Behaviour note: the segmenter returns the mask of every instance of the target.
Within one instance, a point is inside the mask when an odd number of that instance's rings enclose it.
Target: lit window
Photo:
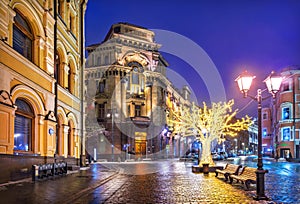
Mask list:
[[[267,135],[267,129],[265,128],[264,127],[262,133],[263,131],[263,137],[266,137]]]
[[[290,119],[290,108],[288,107],[284,107],[282,110],[282,118],[283,120]]]
[[[17,107],[14,126],[14,150],[23,151],[31,151],[32,149],[32,138],[33,122],[34,114],[32,109],[30,105],[25,101],[21,99],[17,99],[15,103]]]
[[[289,141],[290,139],[290,128],[282,128],[282,140],[285,141]]]
[[[32,52],[33,36],[32,31],[29,25],[23,16],[17,12],[16,11],[16,16],[14,17],[13,34],[13,49],[14,49],[19,53],[25,57],[29,60],[32,61]]]

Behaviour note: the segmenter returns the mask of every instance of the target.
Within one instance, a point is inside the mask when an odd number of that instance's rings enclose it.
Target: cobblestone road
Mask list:
[[[0,194],[1,198],[0,203],[10,204],[19,203],[71,203],[82,204],[89,203],[93,204],[102,203],[126,203],[130,204],[139,203],[227,203],[300,203],[299,174],[296,174],[298,166],[296,165],[284,167],[273,165],[266,165],[267,169],[272,170],[266,177],[266,195],[272,199],[272,201],[254,201],[251,197],[255,195],[255,185],[251,186],[250,190],[246,191],[242,185],[236,183],[232,185],[224,181],[222,177],[216,178],[212,172],[207,176],[200,174],[195,174],[191,172],[191,163],[180,162],[176,161],[165,161],[163,162],[121,163],[105,163],[92,165],[89,170],[59,178],[51,180],[32,183],[30,181],[12,185],[4,185],[0,186]]]

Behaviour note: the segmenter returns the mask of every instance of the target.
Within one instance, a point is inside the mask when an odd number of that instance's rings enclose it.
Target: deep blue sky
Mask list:
[[[263,79],[267,77],[272,70],[279,71],[290,65],[300,65],[300,1],[296,0],[275,1],[267,0],[204,0],[154,0],[150,1],[136,0],[89,0],[86,15],[86,45],[102,42],[112,24],[119,22],[126,22],[151,29],[161,29],[175,32],[188,38],[198,44],[209,56],[217,68],[222,78],[226,91],[227,99],[235,99],[235,104],[234,108],[243,109],[239,114],[255,116],[257,103],[253,102],[243,110],[245,106],[251,98],[244,99],[239,92],[234,80],[245,69],[257,76],[251,93],[255,96],[257,88],[264,88]],[[170,64],[169,68],[175,71],[187,81],[194,92],[199,101],[209,102],[208,92],[202,79],[196,75],[192,67],[178,57],[165,53],[161,53]]]

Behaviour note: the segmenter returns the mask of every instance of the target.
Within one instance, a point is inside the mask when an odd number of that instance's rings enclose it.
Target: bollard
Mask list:
[[[36,181],[36,177],[38,177],[39,173],[39,166],[37,165],[32,165],[32,181],[35,182]]]

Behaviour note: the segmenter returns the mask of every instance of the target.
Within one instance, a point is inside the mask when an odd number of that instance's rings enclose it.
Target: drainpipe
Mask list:
[[[84,5],[86,2],[87,1],[83,0],[80,5],[80,67],[81,65],[80,74],[80,83],[81,81],[80,90],[80,111],[81,113],[80,118],[81,116],[80,123],[80,133],[81,137],[80,150],[80,166],[85,166],[85,146],[84,127],[84,102],[83,104],[84,96],[84,84],[85,86],[84,79],[84,61],[85,57],[84,52]]]
[[[296,104],[295,97],[295,79],[296,78],[292,77],[293,83],[293,140],[295,140],[296,133],[295,132],[295,102]],[[295,157],[295,141],[294,144],[294,149],[293,154]]]
[[[57,64],[56,62],[57,58],[57,0],[54,0],[54,71],[55,83],[54,85],[55,97],[54,112],[57,124],[56,122],[56,144],[54,157],[54,159],[58,152],[58,135],[59,131],[58,122],[58,84],[59,76]]]

